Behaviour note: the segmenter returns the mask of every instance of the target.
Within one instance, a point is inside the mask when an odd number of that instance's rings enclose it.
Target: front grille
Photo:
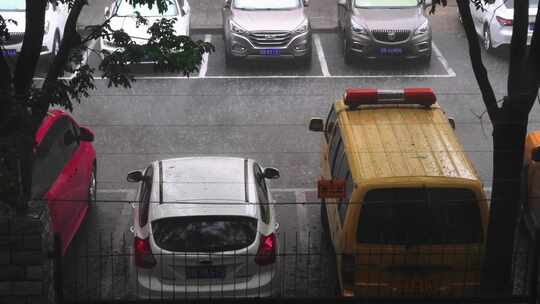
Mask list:
[[[24,32],[11,32],[9,33],[10,37],[7,41],[3,41],[1,42],[5,45],[12,45],[17,44],[22,42],[24,38]]]
[[[291,38],[291,33],[287,32],[251,32],[248,37],[255,47],[285,47],[289,42]]]
[[[389,30],[383,29],[385,30],[372,30],[371,32],[374,38],[379,41],[384,42],[402,42],[408,39],[410,35],[411,30]]]

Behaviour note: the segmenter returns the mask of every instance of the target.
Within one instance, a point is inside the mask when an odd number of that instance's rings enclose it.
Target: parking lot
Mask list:
[[[68,253],[67,267],[76,268],[81,266],[76,256],[85,251],[98,251],[106,248],[111,252],[130,251],[130,227],[133,221],[130,202],[135,197],[135,186],[126,182],[126,172],[144,167],[151,161],[165,158],[198,155],[223,155],[255,158],[263,165],[280,168],[281,178],[271,182],[281,233],[294,240],[294,250],[321,250],[320,237],[320,220],[315,188],[320,168],[320,134],[308,132],[307,122],[311,116],[325,117],[332,102],[341,97],[345,89],[351,87],[372,87],[390,89],[409,87],[432,87],[438,97],[438,101],[448,115],[456,119],[456,133],[489,191],[491,180],[491,130],[470,64],[467,42],[456,15],[455,3],[451,2],[449,7],[441,9],[431,19],[433,26],[433,55],[429,65],[400,61],[344,63],[340,38],[332,26],[332,20],[318,19],[313,40],[314,53],[310,67],[304,67],[287,60],[252,60],[233,66],[225,66],[222,35],[215,18],[206,18],[206,23],[194,20],[193,38],[211,42],[217,51],[206,57],[199,72],[189,77],[180,74],[156,73],[149,64],[132,67],[137,79],[131,89],[111,88],[96,74],[96,90],[74,110],[74,114],[78,121],[94,130],[98,164],[98,203],[92,210]],[[499,50],[493,54],[483,54],[497,97],[504,97],[508,65],[507,50]],[[207,9],[212,17],[223,1],[202,1],[207,6],[193,5],[194,17],[205,15],[195,9]],[[336,4],[332,1],[313,1],[313,6],[321,16],[326,6],[331,14]],[[103,269],[113,281],[124,272],[115,273],[114,261],[104,261]],[[100,294],[104,297],[123,297],[104,280]],[[540,121],[536,107],[531,114],[530,129],[539,129]],[[98,66],[99,58],[89,52],[85,59],[93,68]],[[81,281],[97,279],[96,272],[79,273]],[[297,281],[297,268],[291,267],[286,278]],[[103,10],[93,4],[91,12],[97,20]],[[321,276],[332,275],[319,270]],[[91,46],[100,47],[96,40]]]

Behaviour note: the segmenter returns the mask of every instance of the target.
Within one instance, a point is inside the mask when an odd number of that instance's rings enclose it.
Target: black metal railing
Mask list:
[[[211,253],[172,253],[153,250],[154,265],[147,269],[136,266],[132,234],[121,234],[119,238],[112,233],[87,236],[63,258],[56,255],[62,265],[57,270],[56,278],[59,282],[57,292],[63,302],[73,303],[90,301],[95,302],[120,302],[156,300],[208,299],[273,297],[285,300],[303,298],[345,300],[337,277],[340,270],[342,278],[354,281],[354,285],[344,282],[349,295],[356,299],[386,299],[394,301],[405,301],[409,299],[430,299],[436,302],[450,299],[471,300],[485,299],[497,294],[481,289],[478,255],[472,252],[445,250],[442,246],[437,250],[427,250],[421,247],[409,248],[405,251],[373,249],[359,253],[337,253],[332,250],[325,233],[278,233],[279,249],[275,262],[265,266],[259,266],[254,261],[257,253],[247,251]],[[507,300],[511,302],[535,302],[537,293],[538,263],[538,245],[521,241],[516,244],[513,268],[513,294]],[[224,264],[225,274],[216,270]]]

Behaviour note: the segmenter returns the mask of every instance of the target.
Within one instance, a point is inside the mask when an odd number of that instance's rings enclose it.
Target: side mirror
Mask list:
[[[94,133],[87,128],[85,127],[80,127],[79,141],[80,140],[90,142],[94,141],[95,135],[94,137]]]
[[[139,170],[134,171],[130,172],[129,172],[127,176],[127,181],[132,183],[136,183],[142,181],[144,177],[143,172]]]
[[[231,7],[231,0],[224,0],[224,8],[228,8],[227,9]]]
[[[104,16],[105,18],[109,18],[110,16],[110,9],[109,7],[105,7],[104,12]]]
[[[183,18],[186,14],[186,12],[182,6],[180,9],[180,13]]]
[[[309,5],[309,0],[303,0],[303,5],[304,7],[308,7]]]
[[[276,179],[280,177],[280,174],[278,169],[270,167],[266,168],[265,167],[263,174],[264,178],[269,179]]]
[[[450,117],[449,119],[448,117],[449,124],[451,125],[452,129],[456,130],[455,129],[456,127],[454,118]]]
[[[346,0],[338,0],[337,4],[339,5],[337,6],[341,6],[345,8],[346,8]]]
[[[536,162],[540,162],[540,147],[535,147],[537,148],[532,149],[531,154],[531,160],[535,161]]]
[[[322,132],[324,129],[324,120],[321,118],[314,117],[313,119],[312,117],[309,123],[309,130],[311,131],[318,132]]]

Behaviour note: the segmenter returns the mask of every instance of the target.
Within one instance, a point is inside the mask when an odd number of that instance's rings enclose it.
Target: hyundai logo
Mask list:
[[[267,39],[272,39],[277,37],[277,35],[273,34],[266,34],[263,36]]]
[[[390,41],[394,41],[396,38],[396,32],[392,31],[391,31],[387,33],[388,39]]]

